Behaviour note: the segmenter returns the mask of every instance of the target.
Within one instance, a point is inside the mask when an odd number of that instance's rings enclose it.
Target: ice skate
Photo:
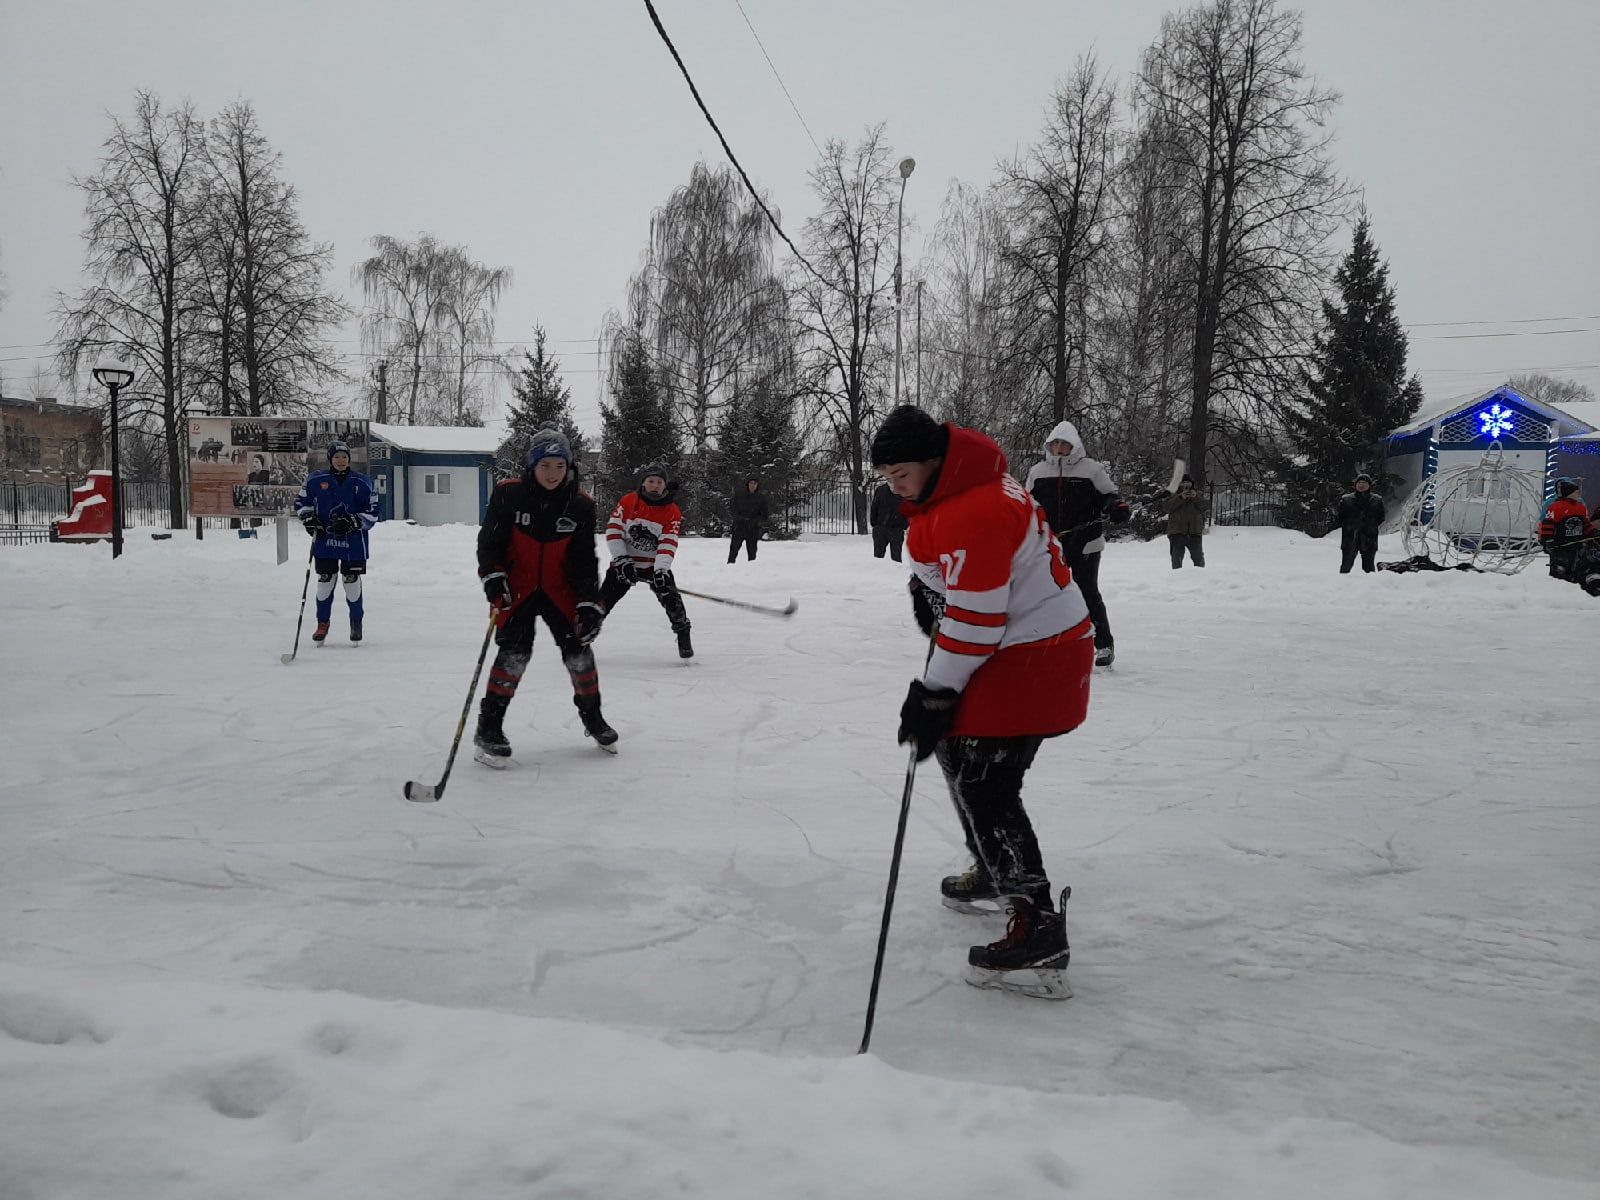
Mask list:
[[[349,634],[349,640],[353,643],[360,643],[363,639],[362,623],[358,621],[351,623]]]
[[[325,641],[330,630],[331,621],[319,621],[317,624],[312,636],[312,641],[320,645]]]
[[[689,626],[676,630],[679,657],[687,660],[694,658],[694,652],[690,638],[690,631]]]
[[[940,888],[943,904],[954,911],[977,915],[996,915],[1000,910],[998,906],[999,893],[987,871],[981,865],[975,864],[963,874],[945,877],[941,882]]]
[[[1114,661],[1114,646],[1096,647],[1094,658],[1094,666],[1098,668],[1108,668],[1112,666]]]
[[[967,981],[971,986],[1007,991],[1035,998],[1058,1000],[1070,999],[1072,992],[1064,975],[1070,956],[1063,911],[1043,912],[1024,900],[1014,901],[1005,936],[999,942],[970,948]],[[1071,889],[1063,889],[1061,904],[1063,910]]]
[[[605,720],[600,710],[599,703],[592,706],[579,705],[579,715],[587,735],[594,739],[601,749],[611,754],[617,754],[616,744],[619,735]]]
[[[475,760],[496,770],[507,768],[513,749],[504,733],[502,723],[503,714],[480,711],[474,738]]]

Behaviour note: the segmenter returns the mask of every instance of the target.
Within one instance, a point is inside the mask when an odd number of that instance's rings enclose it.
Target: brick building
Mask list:
[[[53,398],[24,399],[13,397],[0,397],[0,482],[37,483],[81,482],[87,470],[104,467],[100,410],[60,404]]]

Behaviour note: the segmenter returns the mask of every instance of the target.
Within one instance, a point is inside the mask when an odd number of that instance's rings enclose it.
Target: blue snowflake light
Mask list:
[[[1499,438],[1513,429],[1515,415],[1510,411],[1497,402],[1490,407],[1480,411],[1477,415],[1480,425],[1481,434],[1493,438]]]

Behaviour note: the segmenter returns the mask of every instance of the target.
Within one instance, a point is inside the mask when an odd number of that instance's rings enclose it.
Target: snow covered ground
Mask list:
[[[1214,532],[1205,570],[1170,571],[1164,543],[1112,546],[1102,572],[1119,644],[1116,670],[1096,677],[1089,723],[1042,751],[1026,795],[1056,884],[1072,884],[1073,1001],[1052,1005],[963,987],[964,948],[1002,928],[938,905],[937,878],[967,864],[935,769],[919,778],[871,1058],[855,1059],[905,763],[892,729],[920,650],[898,568],[849,538],[764,546],[756,565],[724,566],[722,544],[686,542],[679,577],[701,590],[801,604],[788,623],[690,601],[699,659],[681,666],[654,599],[631,594],[596,643],[607,715],[623,738],[616,758],[583,739],[557,657],[543,642],[507,721],[517,766],[497,775],[463,758],[441,804],[406,804],[401,783],[438,777],[484,625],[468,530],[384,526],[377,535],[365,646],[345,643],[341,600],[331,643],[285,668],[303,571],[273,564],[270,541],[132,539],[118,564],[100,546],[0,548],[0,1198],[354,1197],[1118,1197],[1596,1197],[1600,1183],[1600,735],[1593,708],[1600,604],[1532,569],[1520,577],[1336,575],[1337,546],[1270,529]]]

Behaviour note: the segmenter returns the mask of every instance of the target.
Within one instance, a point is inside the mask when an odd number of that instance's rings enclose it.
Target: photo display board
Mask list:
[[[293,501],[309,473],[328,469],[326,446],[334,440],[342,441],[349,445],[352,471],[369,475],[368,424],[365,420],[238,417],[202,417],[189,419],[190,514],[195,517],[283,516],[292,510]]]

